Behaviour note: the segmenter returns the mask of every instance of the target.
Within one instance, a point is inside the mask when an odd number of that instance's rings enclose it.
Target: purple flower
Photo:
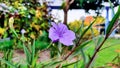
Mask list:
[[[49,37],[52,41],[53,42],[59,41],[60,42],[67,46],[69,46],[73,44],[73,40],[77,37],[75,37],[75,33],[73,31],[69,30],[68,30],[67,26],[61,23],[55,24],[57,23],[52,23],[52,26],[49,30]]]

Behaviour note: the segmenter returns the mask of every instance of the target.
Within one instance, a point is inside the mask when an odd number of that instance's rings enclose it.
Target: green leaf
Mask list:
[[[110,25],[109,23],[108,27],[106,31],[106,35],[110,35],[108,34],[112,31],[111,30],[113,27],[117,19],[119,18],[120,14],[120,5],[119,5],[117,13],[116,13],[110,22]]]
[[[76,51],[81,49],[91,42],[93,40],[89,40],[84,42],[75,49]]]
[[[113,14],[115,14],[113,6],[110,0],[108,0],[110,4],[110,6],[112,9]]]
[[[32,61],[32,67],[35,68],[36,68],[36,62],[38,59],[38,53],[37,56],[36,55]]]
[[[81,60],[77,60],[77,61],[67,64],[63,65],[62,68],[67,67],[71,65],[75,64]]]
[[[75,33],[79,33],[81,36],[84,26],[84,22],[82,22],[82,23],[78,29],[78,31],[77,29]]]
[[[29,51],[24,44],[23,47],[26,57],[27,62],[30,66],[31,62],[31,55]]]
[[[0,59],[1,61],[5,62],[5,63],[13,68],[17,68],[14,64],[1,58]]]
[[[0,50],[6,51],[4,50],[12,49],[13,44],[13,40],[10,40],[6,38],[7,39],[1,39],[0,42]]]
[[[32,60],[34,60],[35,52],[35,39],[33,42],[32,49],[31,47],[32,51]]]
[[[88,44],[93,40],[89,40],[84,42],[76,48],[74,53],[69,57],[72,58],[77,55],[81,54],[81,49],[86,46],[88,45],[86,44]]]
[[[16,32],[14,28],[11,28],[11,30],[15,35],[18,39],[18,34]]]
[[[82,33],[80,38],[82,38],[85,34],[92,26],[94,24],[95,20],[82,32],[84,33]]]
[[[103,40],[103,37],[101,36],[98,37],[97,45],[96,46],[100,45]]]
[[[52,68],[52,66],[56,65],[62,62],[63,61],[53,61],[49,62],[49,63],[44,65],[43,68],[45,67],[48,68],[48,66]]]
[[[80,49],[83,60],[84,60],[83,65],[85,66],[86,63],[87,65],[87,58],[83,49]]]
[[[35,55],[35,39],[33,42],[32,49],[31,47],[32,51],[32,67],[35,67],[38,56],[38,55],[39,54]]]

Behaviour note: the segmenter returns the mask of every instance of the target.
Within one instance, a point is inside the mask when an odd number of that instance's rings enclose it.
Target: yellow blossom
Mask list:
[[[36,10],[36,12],[35,16],[38,18],[39,18],[43,15],[42,14],[39,10]]]
[[[35,28],[38,32],[40,28],[40,25],[37,25],[33,23],[29,26]]]
[[[40,27],[39,25],[34,25],[34,27],[38,32]]]
[[[19,7],[19,2],[17,1],[15,1],[14,4],[16,8]]]
[[[0,28],[0,34],[3,35],[5,31],[5,29],[4,28]]]
[[[39,31],[40,35],[42,35],[42,30]]]
[[[29,36],[33,39],[35,39],[35,35],[33,33]]]
[[[105,19],[105,18],[101,16],[97,16],[96,19],[95,24],[100,24],[104,23]]]
[[[70,22],[69,27],[71,30],[75,31],[79,29],[82,22],[81,20],[74,20],[76,21]]]

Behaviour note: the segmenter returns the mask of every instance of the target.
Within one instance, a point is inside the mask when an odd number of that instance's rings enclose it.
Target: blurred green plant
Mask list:
[[[4,54],[5,54],[4,57],[0,58],[0,65],[1,67],[10,68],[65,68],[71,65],[74,65],[74,68],[89,68],[93,67],[92,64],[96,56],[105,42],[108,38],[113,30],[118,26],[118,22],[116,26],[116,21],[117,21],[120,15],[120,4],[118,10],[113,18],[110,23],[107,29],[105,37],[99,36],[100,37],[96,37],[96,32],[93,27],[97,19],[97,18],[89,22],[89,25],[84,25],[84,23],[80,21],[76,21],[68,25],[70,29],[74,31],[76,34],[76,38],[74,41],[74,42],[73,46],[67,47],[62,44],[58,42],[55,43],[54,40],[52,43],[48,38],[48,32],[47,30],[50,25],[48,25],[48,22],[45,20],[47,19],[43,19],[44,15],[47,15],[42,11],[46,10],[45,6],[43,6],[40,8],[36,7],[38,8],[34,11],[30,11],[32,12],[30,13],[34,15],[30,17],[32,18],[27,18],[27,12],[29,16],[29,11],[26,11],[26,8],[21,7],[23,8],[20,10],[21,14],[19,19],[19,15],[18,14],[18,20],[16,16],[17,15],[7,16],[8,18],[5,20],[9,20],[9,25],[6,26],[6,28],[8,27],[13,36],[12,42],[11,41],[8,43],[12,43],[7,46],[6,47],[7,43],[5,42],[4,41],[1,45],[0,47],[4,50],[6,50]],[[12,57],[12,50],[13,49],[9,50],[11,46],[13,48],[14,43],[18,44],[23,48],[26,59],[25,63],[22,64],[11,61]],[[46,50],[50,51],[50,56],[48,60],[44,61],[37,62],[38,58],[39,58],[38,53],[39,55],[39,51],[43,51]],[[91,54],[86,54],[87,46],[90,42],[94,42],[94,45],[95,43],[94,49]],[[85,36],[88,35],[92,39],[87,39],[84,41],[83,42]],[[23,6],[18,4],[20,2],[15,2],[15,5],[20,6],[18,7]],[[57,25],[52,29],[59,28],[61,28]],[[67,25],[63,25],[66,27],[67,29]],[[31,8],[29,7],[27,6],[27,8]],[[13,4],[11,5],[14,5],[14,1]],[[34,9],[33,7],[31,10]],[[5,45],[2,46],[2,44],[3,44]],[[18,9],[16,8],[15,8],[13,9]],[[47,24],[45,24],[46,22],[47,22]],[[5,49],[8,48],[8,50]],[[3,63],[4,65],[4,66],[2,65]],[[20,42],[18,43],[15,42]],[[9,55],[10,57],[7,56]],[[13,12],[12,10],[11,12]],[[35,15],[34,13],[35,11]],[[55,25],[54,23],[53,25]],[[55,33],[57,33],[56,31]],[[43,12],[40,12],[41,11]],[[90,36],[89,35],[90,33]]]
[[[13,51],[13,41],[12,41],[8,38],[0,40],[0,52],[3,52],[2,59],[3,59],[10,62],[12,61]],[[1,57],[0,59],[0,67],[6,68],[11,67],[5,63],[1,63]]]

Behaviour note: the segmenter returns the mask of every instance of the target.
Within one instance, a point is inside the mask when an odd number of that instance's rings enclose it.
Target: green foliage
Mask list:
[[[47,48],[50,43],[50,40],[48,38],[48,33],[45,31],[43,31],[42,35],[37,38],[39,39],[36,39],[35,44],[36,48],[40,50],[42,50],[46,48]]]
[[[100,36],[96,37],[97,35],[95,34],[96,32],[93,27],[94,23],[95,23],[97,18],[87,26],[86,27],[82,21],[75,21],[72,23],[71,23],[68,25],[70,29],[74,31],[76,34],[76,40],[74,40],[74,45],[69,47],[63,46],[64,45],[58,42],[56,43],[50,41],[48,38],[48,30],[49,24],[48,22],[49,18],[45,16],[47,16],[47,11],[46,13],[47,7],[47,5],[45,4],[40,6],[39,4],[36,8],[32,3],[32,7],[21,4],[23,3],[23,0],[19,0],[21,1],[14,1],[16,2],[10,1],[13,3],[11,4],[7,4],[9,3],[5,2],[8,6],[12,6],[11,7],[10,13],[14,12],[17,9],[19,14],[17,16],[16,14],[10,17],[6,14],[6,22],[10,23],[3,27],[10,32],[9,33],[11,33],[13,37],[13,39],[9,40],[0,40],[0,49],[4,54],[2,58],[0,58],[0,67],[5,68],[64,68],[68,67],[69,68],[72,64],[74,68],[87,68],[91,67],[93,61],[98,53],[108,47],[101,49],[103,45],[108,38],[111,32],[114,28],[112,28],[116,25],[114,25],[120,14],[120,5],[117,12],[111,21],[108,27],[106,33],[108,34],[104,37]],[[19,45],[16,47],[21,48],[22,48],[26,57],[24,63],[14,63],[16,62],[12,61],[13,55],[13,50],[15,47],[15,45]],[[38,62],[39,56],[40,51],[45,51],[43,50],[47,50],[50,52],[50,56],[48,60],[44,61],[45,60]],[[87,38],[87,39],[84,38],[88,35],[90,38],[91,36],[91,39]],[[23,34],[21,31],[23,28],[25,31]],[[30,6],[32,2],[33,3],[35,2],[31,1],[30,1]],[[2,35],[3,38],[8,37]],[[81,0],[80,3],[83,3],[83,0]],[[91,2],[95,1],[93,0],[89,1]],[[3,33],[5,33],[1,31],[1,35]],[[31,16],[29,19],[29,15]],[[8,29],[6,28],[7,26],[8,28]],[[93,44],[90,43],[94,42],[93,43]],[[89,47],[93,46],[92,47],[92,48]],[[8,35],[10,34],[6,34]],[[31,11],[28,11],[29,10]],[[9,22],[8,21],[9,19]]]
[[[119,5],[117,13],[115,14],[112,20],[111,20],[106,32],[107,35],[111,33],[111,30],[114,30],[112,28],[114,27],[114,23],[115,24],[117,19],[119,18],[120,14],[120,5]]]
[[[0,61],[3,61],[4,62],[9,66],[13,68],[18,68],[10,62],[5,60],[1,58],[0,57]]]
[[[41,35],[42,31],[43,30],[47,30],[49,26],[48,21],[49,18],[50,20],[50,17],[46,15],[48,15],[47,6],[46,4],[40,5],[34,3],[34,1],[28,1],[27,3],[29,3],[29,5],[27,4],[26,3],[27,2],[22,1],[11,1],[11,3],[8,2],[10,1],[6,1],[5,3],[4,1],[5,6],[6,6],[8,7],[4,9],[3,12],[4,13],[6,13],[4,19],[5,17],[3,25],[4,24],[3,28],[4,27],[5,28],[5,32],[7,32],[2,35],[2,39],[3,37],[5,38],[10,36],[16,40],[22,36],[21,34],[21,30],[24,29],[26,31],[25,36],[25,37],[27,41],[31,41],[31,39],[35,39]],[[5,9],[6,11],[7,9],[8,13],[4,12]],[[36,5],[33,5],[34,4]],[[15,37],[16,36],[18,37]]]
[[[0,42],[0,51],[6,51],[13,48],[13,41],[8,38],[4,39],[1,39]]]

